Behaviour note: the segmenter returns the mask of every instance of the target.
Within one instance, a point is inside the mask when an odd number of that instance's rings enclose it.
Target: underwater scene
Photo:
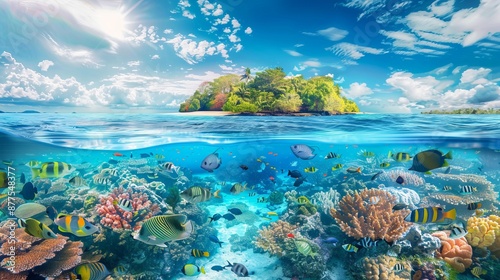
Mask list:
[[[500,219],[498,195],[500,156],[500,129],[498,116],[388,115],[349,115],[325,117],[199,116],[176,114],[136,115],[24,114],[2,114],[1,165],[1,279],[236,279],[243,276],[253,279],[493,279],[500,270]]]

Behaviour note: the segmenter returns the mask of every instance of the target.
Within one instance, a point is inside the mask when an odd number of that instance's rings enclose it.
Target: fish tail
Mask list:
[[[456,219],[456,210],[455,208],[449,211],[444,213],[443,218],[446,218],[454,220]]]
[[[224,267],[232,267],[233,265],[228,261],[227,260],[228,263],[229,264]]]
[[[200,269],[200,271],[202,274],[206,274],[205,268],[202,266]]]
[[[448,153],[443,156],[447,159],[452,159],[452,151],[449,151]]]
[[[477,203],[477,208],[481,208],[482,207],[482,203]]]
[[[448,167],[449,165],[449,164],[445,159],[442,166],[443,167]]]
[[[391,158],[393,154],[392,155],[392,151],[389,151],[388,154],[388,158]]]
[[[209,257],[210,256],[209,252],[205,252],[202,254],[206,257]]]
[[[220,189],[216,191],[215,191],[213,195],[214,195],[214,197],[218,198],[222,198],[219,193],[220,193]]]
[[[218,243],[222,249],[222,243],[225,243],[221,241],[218,242]]]
[[[358,167],[356,171],[357,173],[361,173],[361,167]]]

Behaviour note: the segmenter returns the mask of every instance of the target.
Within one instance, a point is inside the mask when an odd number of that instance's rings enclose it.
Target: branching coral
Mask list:
[[[369,237],[373,240],[383,239],[388,242],[392,242],[396,240],[408,229],[409,225],[404,219],[409,211],[403,210],[393,212],[392,208],[395,204],[395,197],[383,190],[372,189],[351,195],[347,195],[343,197],[339,204],[339,210],[331,209],[330,212],[343,231],[348,235],[357,239]]]
[[[285,241],[288,239],[287,234],[294,232],[297,228],[297,226],[284,221],[278,220],[277,222],[273,223],[269,226],[259,230],[259,234],[253,242],[254,245],[273,255],[276,255],[280,257],[284,255]]]
[[[371,280],[398,280],[409,279],[411,271],[411,266],[409,262],[404,262],[393,257],[383,255],[373,258],[365,258],[363,261],[363,266],[365,271],[365,275],[366,279]],[[398,263],[403,266],[403,271],[398,271],[394,270],[394,266]]]
[[[311,196],[311,203],[317,206],[317,208],[323,212],[324,214],[328,214],[328,213],[331,208],[335,208],[337,207],[340,200],[340,196],[339,192],[338,192],[332,188],[327,192],[318,192]]]
[[[424,185],[425,183],[424,179],[417,174],[416,173],[412,173],[406,170],[402,169],[393,169],[393,170],[382,173],[378,178],[379,181],[383,183],[391,183],[395,182],[400,175],[404,180],[405,181],[401,184],[404,186],[409,186],[416,187]]]
[[[433,236],[438,237],[441,241],[442,245],[441,250],[436,252],[436,257],[444,259],[445,261],[457,271],[461,273],[465,271],[465,269],[470,267],[472,263],[472,248],[467,242],[465,237],[454,239],[449,238],[445,232],[440,231],[432,234]]]

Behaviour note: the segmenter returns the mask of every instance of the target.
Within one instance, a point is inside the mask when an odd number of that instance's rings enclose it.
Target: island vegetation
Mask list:
[[[252,76],[250,69],[246,69],[243,75],[230,74],[222,76],[210,82],[205,82],[197,89],[193,95],[180,105],[179,112],[206,111],[225,111],[237,113],[294,113],[305,112],[323,113],[330,114],[359,112],[359,108],[355,102],[344,97],[340,93],[339,86],[334,83],[331,77],[323,76],[317,76],[306,80],[301,76],[287,77],[281,66],[259,72]]]
[[[462,109],[448,110],[432,110],[424,112],[421,113],[423,114],[500,114],[500,109],[488,108],[490,109],[470,108],[460,108]]]

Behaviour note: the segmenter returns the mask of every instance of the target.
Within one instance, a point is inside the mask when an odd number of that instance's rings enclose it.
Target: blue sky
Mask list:
[[[179,105],[203,82],[228,73],[242,73],[247,66],[254,73],[270,67],[282,66],[288,75],[303,75],[306,79],[316,75],[329,75],[342,89],[344,95],[356,101],[363,112],[413,113],[431,109],[451,109],[465,107],[500,108],[500,68],[500,2],[495,0],[457,1],[403,1],[365,0],[343,1],[251,0],[177,0],[173,1],[67,0],[28,1],[0,0],[0,25],[4,31],[0,35],[0,110],[9,111],[31,109],[47,111],[107,112],[111,111],[134,112],[177,110]]]

